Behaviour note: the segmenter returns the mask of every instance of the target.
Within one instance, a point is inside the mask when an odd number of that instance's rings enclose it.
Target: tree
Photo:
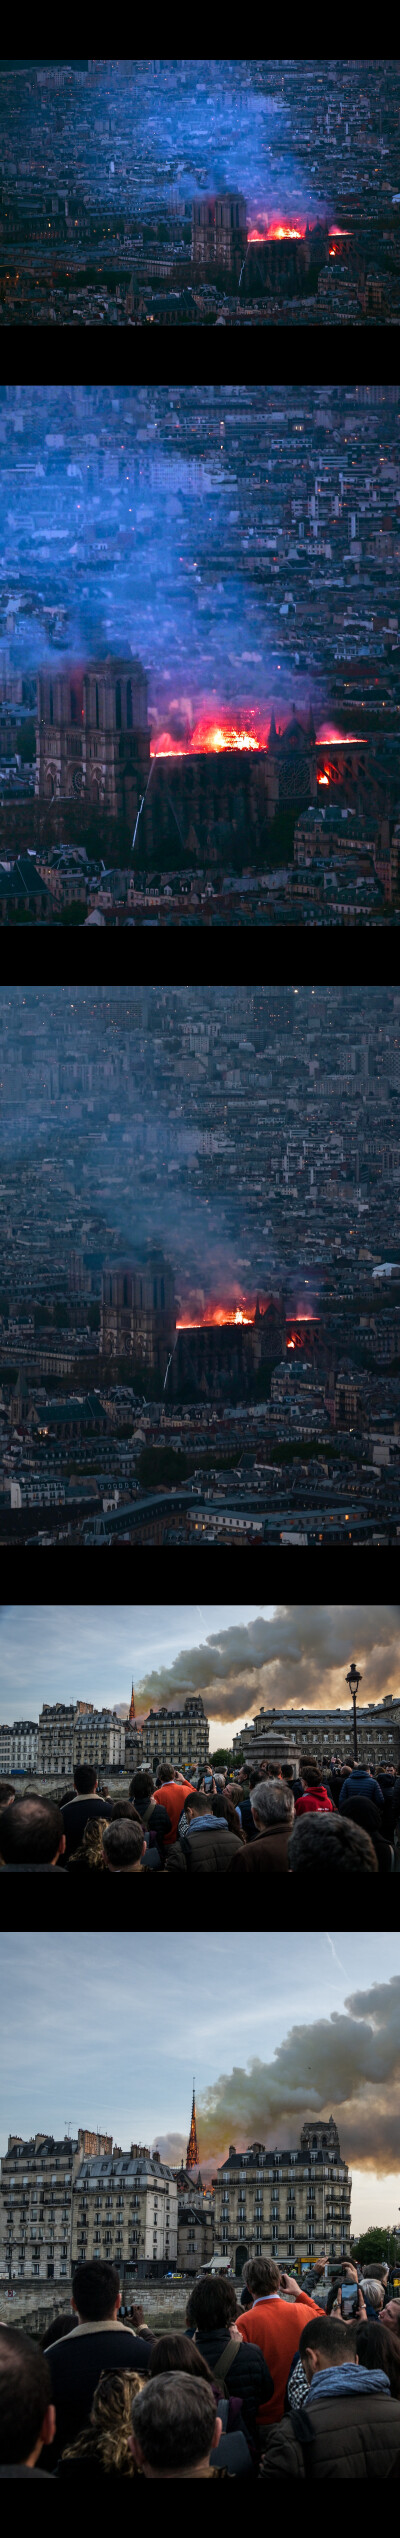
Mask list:
[[[400,2256],[400,2234],[389,2227],[372,2225],[364,2234],[351,2241],[351,2254],[363,2263],[373,2262],[374,2258],[378,2262],[388,2261],[392,2263]]]
[[[214,1751],[211,1758],[213,1768],[221,1766],[222,1767],[230,1765],[232,1759],[231,1750],[220,1748]]]
[[[80,901],[76,901],[71,903],[69,907],[64,910],[61,917],[61,924],[64,926],[75,926],[85,924],[86,912],[85,904]]]

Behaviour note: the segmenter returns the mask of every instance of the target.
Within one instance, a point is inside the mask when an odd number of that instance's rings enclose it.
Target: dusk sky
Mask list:
[[[215,2173],[233,2139],[240,2146],[263,2137],[269,2146],[296,2146],[305,2117],[333,2114],[353,2179],[351,2230],[399,2219],[400,2187],[396,2164],[400,2103],[399,1940],[393,1932],[274,1933],[272,1947],[265,1933],[235,1933],[233,1962],[230,1932],[92,1933],[12,1932],[0,1946],[0,2009],[2,2033],[7,2040],[1,2091],[1,2154],[12,2131],[26,2138],[42,2129],[62,2138],[69,2122],[72,2138],[80,2126],[107,2131],[123,2150],[135,2139],[175,2164],[186,2154],[195,2073],[200,2162],[204,2176]]]
[[[138,1717],[160,1702],[177,1705],[190,1693],[200,1693],[210,1722],[210,1748],[212,1752],[260,1708],[351,1707],[346,1682],[350,1661],[355,1660],[361,1671],[360,1703],[398,1693],[400,1650],[400,1605],[302,1604],[247,1607],[156,1605],[15,1605],[0,1607],[0,1722],[38,1718],[42,1704],[86,1698],[95,1708],[129,1706],[133,1678]]]

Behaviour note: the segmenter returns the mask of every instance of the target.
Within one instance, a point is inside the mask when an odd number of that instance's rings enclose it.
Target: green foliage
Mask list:
[[[213,1752],[212,1757],[212,1765],[217,1767],[222,1766],[229,1767],[231,1760],[231,1750],[220,1748]]]
[[[351,2254],[362,2263],[371,2262],[375,2259],[379,2262],[387,2261],[394,2263],[400,2256],[400,2236],[388,2227],[372,2225],[364,2234],[351,2241]]]

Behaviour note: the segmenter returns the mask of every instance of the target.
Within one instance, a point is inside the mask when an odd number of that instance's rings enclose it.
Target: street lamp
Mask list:
[[[356,1665],[352,1661],[346,1681],[349,1685],[353,1701],[353,1726],[354,1748],[354,1761],[358,1761],[357,1729],[356,1708],[356,1699],[358,1691],[359,1682],[362,1680],[362,1676]]]

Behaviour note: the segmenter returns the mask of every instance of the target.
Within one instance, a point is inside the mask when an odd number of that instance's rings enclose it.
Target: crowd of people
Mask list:
[[[203,2274],[192,2281],[183,2332],[152,2333],[139,2306],[123,2310],[119,2274],[112,2261],[80,2261],[73,2275],[71,2308],[53,2317],[39,2343],[4,2321],[0,2326],[0,2477],[81,2478],[90,2487],[104,2478],[237,2476],[392,2477],[400,2476],[400,2299],[395,2297],[387,2265],[375,2277],[344,2261],[326,2292],[325,2259],[316,2267],[311,2286],[303,2287],[272,2259],[253,2258],[245,2265],[239,2296],[233,2279]]]
[[[115,1800],[88,1763],[76,1767],[73,1786],[64,1792],[59,1802],[35,1789],[18,1798],[12,1781],[0,1780],[0,1873],[39,1872],[73,1874],[80,1872],[191,1874],[220,1872],[233,1874],[334,1872],[389,1873],[400,1870],[400,1775],[392,1765],[375,1773],[363,1764],[340,1764],[336,1757],[321,1777],[312,1759],[305,1756],[298,1767],[265,1763],[249,1773],[244,1765],[235,1777],[228,1769],[208,1769],[193,1780],[164,1764],[155,1775],[148,1767],[136,1769],[127,1796]]]

